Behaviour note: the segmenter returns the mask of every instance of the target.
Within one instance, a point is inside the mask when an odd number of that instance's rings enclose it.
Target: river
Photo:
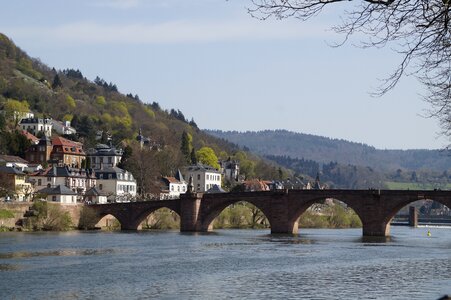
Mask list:
[[[268,230],[221,230],[206,234],[183,234],[175,231],[126,233],[113,232],[17,233],[0,233],[0,299],[245,299],[437,299],[445,294],[451,294],[451,228],[431,228],[432,237],[427,237],[427,228],[392,227],[392,237],[388,239],[362,239],[360,229],[301,229],[298,236],[271,236]]]

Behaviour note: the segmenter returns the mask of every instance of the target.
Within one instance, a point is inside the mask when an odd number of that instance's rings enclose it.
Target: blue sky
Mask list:
[[[366,143],[382,149],[441,148],[448,143],[439,133],[437,120],[422,117],[429,107],[421,100],[422,86],[412,77],[403,78],[395,90],[380,98],[374,98],[369,94],[379,85],[379,81],[390,73],[401,58],[388,49],[361,49],[351,45],[358,42],[358,36],[340,48],[333,48],[329,45],[343,38],[330,30],[331,25],[338,22],[339,6],[332,7],[319,17],[304,23],[294,19],[261,21],[253,18],[247,13],[248,0],[84,0],[78,1],[56,0],[28,0],[14,1],[0,0],[1,8],[0,29],[30,55],[57,69],[73,68],[81,70],[84,76],[91,80],[98,76],[116,84],[121,92],[137,94],[146,102],[156,101],[165,109],[178,108],[189,118],[193,117],[200,128],[244,131],[248,130],[283,129]]]

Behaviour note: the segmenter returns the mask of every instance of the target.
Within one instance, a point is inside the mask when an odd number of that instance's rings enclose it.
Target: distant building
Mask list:
[[[46,165],[49,160],[50,160],[50,156],[52,151],[52,144],[48,136],[44,136],[39,140],[38,144],[34,144],[29,147],[26,151],[25,156],[25,158],[29,163],[34,164],[39,164]]]
[[[50,158],[53,162],[55,162],[60,166],[69,166],[75,168],[82,168],[83,162],[86,158],[86,154],[83,150],[83,144],[76,142],[60,137],[56,137],[52,139],[53,149]]]
[[[90,189],[84,194],[84,202],[92,204],[103,204],[107,203],[107,197],[106,193],[104,193],[98,190],[95,186]]]
[[[127,171],[117,167],[110,167],[108,168],[104,168],[96,171],[97,184],[96,186],[100,192],[107,194],[109,200],[118,202],[127,201],[136,196],[137,188],[136,181],[131,173]]]
[[[117,166],[121,160],[123,153],[123,149],[116,149],[115,147],[102,144],[97,144],[95,148],[92,148],[87,151],[87,159],[89,162],[89,167],[95,170],[100,170],[106,168],[111,168]]]
[[[61,135],[67,135],[76,134],[76,129],[72,127],[71,128],[70,121],[62,121],[64,122],[53,120],[53,128],[55,132]]]
[[[142,131],[140,128],[139,131],[137,138],[136,136],[136,139],[139,143],[142,149],[143,148],[145,147],[152,150],[161,150],[161,145],[154,141],[153,141],[148,137],[143,136]]]
[[[21,132],[31,143],[32,144],[38,144],[39,142],[39,138],[38,138],[29,132],[25,130],[22,130]]]
[[[59,185],[55,187],[48,187],[37,191],[38,194],[43,195],[45,196],[47,201],[50,202],[54,202],[66,204],[76,204],[77,202],[77,193],[63,185]]]
[[[2,191],[11,199],[18,201],[28,201],[32,193],[32,187],[30,183],[26,182],[26,178],[25,173],[13,167],[0,166],[0,191]]]
[[[34,135],[36,135],[40,132],[49,137],[51,136],[52,132],[52,128],[53,124],[51,119],[47,118],[24,118],[20,121],[19,125],[22,130],[26,130]]]
[[[231,158],[228,158],[227,160],[219,162],[221,169],[220,167],[221,172],[223,175],[224,179],[229,181],[232,182],[236,181],[235,182],[239,180],[240,169],[239,162],[234,160],[231,160]]]
[[[221,173],[213,167],[201,164],[193,165],[184,168],[182,171],[183,176],[188,179],[192,176],[193,183],[193,187],[195,192],[205,192],[211,188],[215,185],[221,187],[222,177]]]
[[[81,196],[89,189],[96,185],[96,180],[95,173],[88,170],[71,168],[67,166],[53,166],[55,167],[50,167],[44,170],[41,170],[29,176],[29,180],[34,186],[35,190],[39,190],[47,187],[51,188],[55,188],[59,185],[65,186],[70,189],[77,194]]]
[[[181,193],[182,194],[186,193],[187,189],[187,183],[184,179],[182,174],[181,173],[179,169],[174,177],[162,177],[161,182],[162,180],[163,186],[160,195],[160,199],[170,199],[179,198]]]
[[[272,182],[259,180],[258,179],[255,179],[251,180],[243,181],[244,191],[248,192],[261,191],[269,191],[270,189],[269,184]]]
[[[16,156],[6,155],[0,155],[0,166],[12,167],[23,172],[24,171],[28,168],[29,163],[25,160],[20,157]]]

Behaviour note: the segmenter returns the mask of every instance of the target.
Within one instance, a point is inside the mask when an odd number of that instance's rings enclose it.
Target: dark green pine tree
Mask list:
[[[192,138],[190,134],[185,131],[183,131],[181,139],[181,147],[180,149],[184,157],[186,162],[189,163],[191,162],[191,158],[192,142]]]
[[[196,164],[198,163],[197,158],[195,151],[195,149],[193,148],[190,155],[191,164],[195,165]]]
[[[52,85],[52,89],[59,88],[57,87],[62,87],[62,83],[60,78],[58,74],[57,73],[54,77]]]

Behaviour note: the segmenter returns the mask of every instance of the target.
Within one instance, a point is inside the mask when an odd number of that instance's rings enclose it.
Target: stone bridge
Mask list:
[[[259,208],[269,221],[272,233],[284,233],[293,234],[298,232],[298,219],[313,203],[320,203],[326,199],[335,199],[341,201],[354,210],[362,222],[363,236],[388,236],[390,232],[390,221],[399,210],[410,203],[427,199],[436,201],[451,208],[451,191],[429,190],[420,191],[390,190],[287,190],[283,191],[248,192],[234,193],[205,194],[199,193],[189,193],[182,195],[180,199],[170,200],[90,205],[99,220],[108,214],[117,218],[121,225],[121,230],[137,230],[141,222],[150,214],[156,210],[165,207],[170,209],[179,214],[181,220],[180,231],[202,232],[211,230],[213,221],[225,208],[232,204],[242,201],[250,203]]]

